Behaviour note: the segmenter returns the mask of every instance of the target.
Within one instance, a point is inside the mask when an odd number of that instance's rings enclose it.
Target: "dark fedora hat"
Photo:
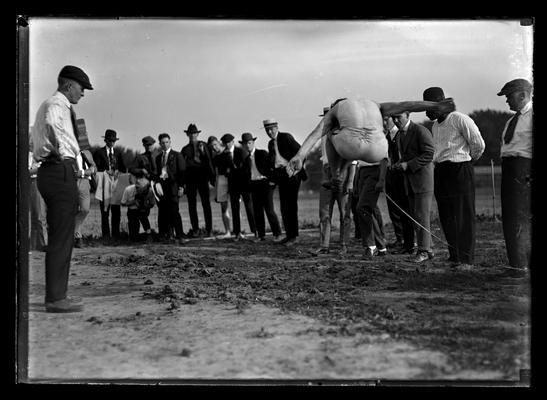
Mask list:
[[[75,66],[69,65],[65,65],[61,70],[58,77],[61,77],[74,80],[81,84],[83,88],[90,90],[94,90],[90,82],[88,75],[81,69]]]
[[[520,79],[515,79],[506,83],[497,95],[499,96],[508,95],[516,91],[520,91],[522,90],[526,91],[531,92],[532,88],[532,84],[528,80],[519,78]]]
[[[142,144],[145,146],[151,145],[155,143],[156,142],[154,138],[150,136],[147,136],[142,139]]]
[[[198,130],[197,126],[194,124],[192,122],[184,132],[188,134],[200,133],[201,131],[202,130]]]
[[[426,101],[430,101],[437,102],[441,101],[445,99],[445,96],[442,88],[438,87],[431,87],[426,89],[423,93],[423,100]]]
[[[252,136],[252,134],[250,133],[243,133],[242,136],[242,140],[238,142],[241,144],[243,144],[251,140],[255,141],[257,138]]]
[[[103,138],[105,138],[105,141],[109,140],[112,141],[116,141],[120,139],[116,137],[118,136],[117,135],[116,131],[109,129],[107,129]]]
[[[223,144],[226,144],[234,140],[235,139],[234,136],[228,133],[225,133],[220,139]]]

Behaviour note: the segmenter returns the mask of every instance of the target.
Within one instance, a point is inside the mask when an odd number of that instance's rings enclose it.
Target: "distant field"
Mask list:
[[[494,167],[495,201],[493,206],[493,199],[491,173],[491,167],[475,167],[476,177],[476,215],[493,215],[493,207],[498,216],[501,212],[500,191],[501,175],[501,167]],[[310,227],[319,225],[318,206],[319,199],[318,192],[308,191],[301,191],[299,198],[299,223],[301,227]],[[84,236],[92,235],[97,237],[101,235],[100,220],[100,213],[98,201],[92,198],[91,210],[82,228],[82,232]],[[180,200],[179,207],[183,223],[183,228],[186,233],[190,228],[190,224],[187,201],[185,196]],[[213,215],[213,230],[220,232],[224,229],[220,215],[220,205],[211,200]],[[379,207],[382,213],[384,224],[390,223],[387,207],[387,198],[382,194],[379,200]],[[153,207],[149,218],[152,228],[157,231],[157,207]],[[121,228],[127,232],[127,209],[122,206]],[[333,228],[338,230],[339,224],[338,211],[335,209],[333,217]],[[274,197],[275,208],[281,222],[278,194],[276,190]],[[198,212],[200,227],[204,227],[204,221],[200,203],[198,199]],[[242,208],[242,229],[249,231],[248,225],[243,207]],[[437,218],[437,208],[435,200],[433,200],[432,215],[433,219]],[[267,232],[270,228],[266,222]]]

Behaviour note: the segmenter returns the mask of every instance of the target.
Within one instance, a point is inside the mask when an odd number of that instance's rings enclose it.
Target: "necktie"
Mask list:
[[[113,149],[109,149],[109,157],[110,169],[115,169],[115,161],[113,153]]]
[[[167,153],[168,152],[164,151],[162,161],[162,167],[165,167],[167,158]]]
[[[517,111],[516,113],[509,123],[505,134],[504,139],[505,144],[508,144],[512,139],[515,131],[516,125],[518,121],[518,117],[521,115],[520,111]]]
[[[74,110],[72,106],[70,108],[71,120],[75,137],[76,137],[77,140],[79,135],[76,121],[76,115]]]

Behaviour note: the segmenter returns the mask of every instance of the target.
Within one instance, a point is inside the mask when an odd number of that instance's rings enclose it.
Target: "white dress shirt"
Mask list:
[[[522,110],[516,125],[514,135],[512,139],[509,143],[505,144],[504,139],[505,133],[511,118],[507,122],[503,130],[502,136],[501,157],[507,157],[516,156],[528,158],[532,159],[533,141],[533,105],[531,101],[525,105]]]
[[[277,143],[277,135],[276,138],[274,140],[274,146],[276,154],[275,155],[275,168],[285,167],[288,165],[288,161],[280,155],[280,154]]]
[[[254,147],[251,153],[250,152],[251,166],[251,180],[254,181],[265,179],[267,178],[261,174],[258,170],[256,166],[255,157],[256,150]]]
[[[60,92],[56,91],[53,96],[43,102],[37,112],[34,125],[32,130],[33,146],[33,153],[35,160],[42,161],[52,154],[54,154],[64,157],[76,158],[80,151],[72,123],[70,110],[71,104],[65,95]]]
[[[468,116],[460,112],[454,111],[449,114],[443,122],[434,121],[432,128],[433,138],[435,149],[433,158],[433,162],[438,163],[446,161],[455,162],[463,162],[473,160],[477,160],[483,154],[485,147],[485,143],[475,122]]]

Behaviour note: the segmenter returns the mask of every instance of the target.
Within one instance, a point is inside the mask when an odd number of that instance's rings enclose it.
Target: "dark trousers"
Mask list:
[[[248,221],[251,233],[256,233],[255,221],[252,203],[251,199],[251,195],[249,191],[242,191],[238,189],[233,189],[229,188],[230,200],[232,213],[233,229],[233,233],[236,235],[241,233],[240,203],[240,198],[242,198]]]
[[[102,236],[105,237],[120,237],[120,229],[121,209],[120,205],[115,205],[111,204],[107,207],[104,206],[104,202],[100,200],[99,205],[101,216],[101,222]],[[109,214],[111,214],[111,228],[110,230]]]
[[[391,201],[387,199],[388,212],[392,223],[396,238],[396,241],[403,243],[406,249],[412,249],[414,246],[414,229],[413,222],[398,208],[401,207],[407,214],[411,215],[409,199],[405,191],[404,176],[403,171],[388,170],[386,174],[386,183],[385,188],[386,194],[400,207],[398,207]]]
[[[128,209],[127,212],[128,225],[129,235],[130,240],[134,241],[138,240],[138,237],[140,229],[140,225],[142,224],[144,230],[146,231],[150,229],[150,224],[148,218],[150,211],[149,209],[144,210],[138,209]]]
[[[435,165],[434,174],[434,193],[438,208],[439,218],[442,229],[449,246],[449,253],[451,261],[473,264],[476,236],[474,170],[471,162],[443,162]]]
[[[532,160],[524,157],[502,157],[502,164],[501,200],[502,210],[502,222],[507,254],[510,266],[518,268],[525,267],[530,265],[531,250],[531,221],[532,217],[531,206],[531,186],[530,181]]]
[[[359,217],[357,211],[357,205],[359,201],[359,196],[357,191],[353,191],[351,194],[351,211],[353,215],[353,219],[355,231],[354,232],[355,239],[361,239],[361,235]]]
[[[205,178],[195,182],[187,182],[185,190],[187,195],[189,215],[192,229],[196,233],[199,229],[199,223],[197,209],[197,194],[199,193],[205,221],[205,226],[208,233],[212,232],[212,214],[210,200],[210,194],[208,180]]]
[[[298,215],[298,196],[300,185],[300,178],[296,176],[291,177],[285,176],[280,178],[278,183],[280,207],[281,215],[287,238],[291,239],[299,236]]]
[[[278,218],[274,208],[273,197],[274,188],[267,179],[261,179],[263,180],[251,181],[251,195],[253,210],[257,233],[259,237],[265,237],[265,221],[264,214],[266,214],[273,236],[278,236],[281,234],[281,230]]]
[[[170,189],[162,185],[164,192],[164,194],[158,203],[158,227],[159,235],[164,238],[170,238],[174,229],[177,238],[183,238],[183,226],[181,217],[179,211],[179,196],[170,193]]]
[[[376,164],[375,166],[361,166],[358,170],[358,180],[359,200],[357,206],[357,211],[361,233],[361,237],[363,246],[376,246],[382,249],[386,247],[382,216],[377,204],[379,196],[379,192],[375,191],[375,187],[378,182],[380,169]]]
[[[38,189],[44,200],[47,208],[48,242],[45,259],[45,302],[52,302],[64,299],[67,295],[70,264],[74,240],[75,218],[78,208],[78,191],[75,172],[76,166],[73,160],[57,163],[43,163],[38,171],[37,180]]]

